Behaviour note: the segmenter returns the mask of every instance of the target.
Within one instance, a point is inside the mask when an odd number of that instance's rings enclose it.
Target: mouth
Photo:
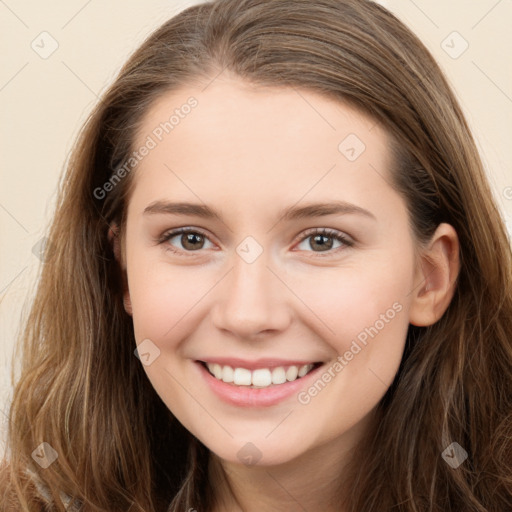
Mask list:
[[[198,360],[199,361],[195,361],[201,365],[217,380],[235,387],[255,388],[259,389],[275,387],[301,379],[325,363],[321,362],[312,362],[308,363],[300,362],[294,362],[294,364],[282,364],[278,365],[269,363],[268,366],[262,366],[250,369],[242,365],[238,366]]]

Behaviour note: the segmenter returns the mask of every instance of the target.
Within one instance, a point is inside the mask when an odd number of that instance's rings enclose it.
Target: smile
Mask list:
[[[252,370],[242,367],[235,367],[228,365],[223,365],[216,363],[211,363],[201,362],[216,379],[235,386],[244,386],[252,388],[263,388],[283,384],[287,382],[292,382],[305,376],[322,363],[313,363],[298,365],[279,366],[271,368],[259,368]]]

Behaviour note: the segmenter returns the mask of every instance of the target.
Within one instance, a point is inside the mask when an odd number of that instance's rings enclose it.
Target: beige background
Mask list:
[[[9,365],[21,314],[28,306],[37,275],[39,260],[32,250],[44,235],[53,209],[57,184],[68,154],[79,128],[104,88],[110,83],[127,57],[146,36],[172,15],[197,1],[161,0],[140,1],[130,0],[73,0],[33,1],[0,0],[0,31],[2,35],[3,61],[0,71],[1,145],[0,231],[2,243],[0,251],[0,442],[5,428],[5,415],[11,394]],[[480,146],[492,186],[512,234],[512,69],[510,62],[512,43],[512,2],[505,0],[390,0],[381,2],[393,11],[416,32],[436,57],[453,85]]]

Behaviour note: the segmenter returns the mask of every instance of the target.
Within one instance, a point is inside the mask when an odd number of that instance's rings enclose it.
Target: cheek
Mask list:
[[[332,427],[333,434],[341,421],[350,423],[364,416],[377,404],[393,381],[401,361],[409,324],[408,319],[410,300],[412,265],[406,257],[396,261],[382,259],[379,264],[369,262],[361,268],[347,268],[315,274],[315,279],[297,279],[294,288],[304,302],[313,309],[316,331],[321,326],[322,342],[330,345],[337,355],[314,384],[299,397],[299,403],[306,405],[311,404],[319,414],[320,421]],[[332,403],[342,404],[347,415],[342,419],[331,416]]]
[[[134,256],[129,277],[130,296],[132,304],[134,332],[137,344],[150,340],[158,349],[158,356],[149,365],[144,365],[144,369],[154,389],[170,410],[177,415],[187,428],[193,428],[193,419],[201,416],[201,410],[191,405],[190,395],[182,390],[185,383],[188,390],[195,379],[187,365],[183,365],[188,340],[198,326],[198,316],[205,313],[202,300],[213,286],[211,272],[201,272],[195,269],[169,265],[161,262],[155,262],[142,264]]]
[[[150,338],[156,341],[164,338],[187,312],[189,300],[189,296],[194,295],[189,286],[184,286],[183,278],[177,274],[175,279],[169,279],[169,275],[163,274],[154,268],[144,272],[132,272],[132,278],[129,283],[135,335],[137,340],[141,338]]]
[[[404,326],[408,326],[407,311],[409,307],[412,282],[412,266],[406,258],[394,261],[390,258],[371,258],[353,265],[340,266],[340,268],[315,268],[307,275],[297,273],[294,277],[290,273],[289,284],[304,305],[299,308],[305,312],[301,319],[311,318],[311,326],[316,331],[321,330],[322,336],[340,354],[350,349],[353,340],[358,339],[363,342],[377,330],[379,334],[397,329],[402,333]]]
[[[160,258],[155,258],[150,261],[142,252],[134,252],[130,261],[128,259],[128,281],[133,314],[134,331],[137,342],[147,338],[153,340],[163,351],[178,350],[180,346],[180,341],[185,339],[193,331],[198,315],[203,314],[205,299],[220,277],[208,267],[171,265]]]
[[[322,436],[327,439],[334,437],[341,431],[347,430],[363,419],[378,405],[395,378],[402,358],[408,326],[407,312],[401,303],[396,302],[377,320],[360,320],[362,327],[355,336],[342,337],[332,341],[339,355],[318,380],[300,396],[300,403],[306,403],[306,409],[313,408],[318,421],[326,426]]]

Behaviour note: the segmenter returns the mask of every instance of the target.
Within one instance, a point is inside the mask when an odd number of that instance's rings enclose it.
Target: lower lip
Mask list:
[[[225,402],[240,407],[266,407],[278,404],[291,396],[298,394],[300,390],[306,386],[310,381],[324,365],[319,366],[310,372],[305,376],[292,381],[277,385],[273,385],[266,388],[251,388],[247,386],[238,386],[226,383],[212,376],[202,363],[197,361],[195,362],[207,384],[218,397]]]

